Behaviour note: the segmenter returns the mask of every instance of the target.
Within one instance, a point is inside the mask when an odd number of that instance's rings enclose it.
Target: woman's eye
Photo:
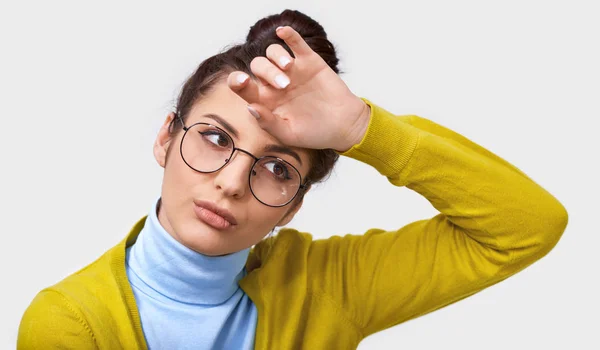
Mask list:
[[[282,179],[288,179],[289,175],[287,167],[283,164],[279,162],[269,162],[265,164],[265,168],[276,176]]]
[[[207,131],[205,132],[200,132],[201,135],[210,142],[218,146],[223,147],[228,147],[229,145],[229,141],[227,137],[226,137],[221,133],[214,131]]]

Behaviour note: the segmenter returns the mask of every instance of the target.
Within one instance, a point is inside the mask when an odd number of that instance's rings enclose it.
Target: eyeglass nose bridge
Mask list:
[[[190,129],[197,124],[206,124],[221,130],[225,134],[229,136],[227,133],[219,128],[207,123],[197,123],[189,127],[182,125],[182,127],[185,132],[181,139],[180,148],[180,154],[184,162],[193,170],[202,173],[213,173],[219,171],[229,164],[234,155],[236,150],[240,151],[250,156],[254,161],[250,169],[249,177],[249,181],[252,176],[257,174],[253,169],[260,160],[266,157],[257,157],[244,149],[238,148],[233,145],[233,141],[230,136],[229,138],[232,142],[233,148],[229,156],[221,167],[213,171],[201,171],[195,168],[187,162],[183,154],[183,142]],[[300,182],[299,187],[294,196],[285,203],[276,205],[268,204],[257,197],[250,183],[250,190],[256,199],[263,204],[272,207],[282,207],[292,202],[300,192],[306,190],[311,183],[308,179],[302,184],[302,178],[297,170],[292,166],[300,177]],[[183,120],[178,114],[176,115],[182,124],[184,124]]]
[[[243,149],[236,147],[234,147],[230,156],[230,158],[226,159],[226,162],[229,162],[230,159],[234,157],[233,156],[236,150],[246,154],[253,158],[256,162],[257,160],[258,162],[259,158],[255,156],[251,153]]]
[[[224,167],[228,164],[233,157],[235,153],[235,151],[239,151],[248,155],[249,156],[254,159],[254,161],[251,167],[251,172],[254,167],[255,164],[261,159],[255,156],[251,153],[243,149],[236,147],[234,147],[229,158],[225,159],[225,164],[222,166]]]

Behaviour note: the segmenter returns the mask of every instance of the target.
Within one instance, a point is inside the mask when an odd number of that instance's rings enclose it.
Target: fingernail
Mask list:
[[[291,59],[286,56],[281,56],[279,60],[280,61],[280,65],[284,68],[291,62]]]
[[[248,110],[256,119],[260,119],[260,115],[258,113],[254,108],[249,105],[247,105]]]
[[[278,31],[283,28],[284,28],[284,26],[280,26],[276,28],[276,31]]]
[[[287,77],[281,74],[280,74],[275,77],[275,81],[278,86],[282,88],[284,88],[289,85],[290,81]]]
[[[249,77],[250,76],[244,73],[239,73],[236,78],[238,83],[241,84],[245,82]]]

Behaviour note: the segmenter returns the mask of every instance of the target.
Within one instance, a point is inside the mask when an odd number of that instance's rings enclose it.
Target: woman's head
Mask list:
[[[242,71],[257,79],[249,68],[254,57],[264,56],[267,48],[273,44],[280,44],[293,56],[286,44],[276,36],[275,29],[279,26],[289,25],[298,31],[313,50],[321,56],[336,73],[338,60],[333,46],[328,40],[322,26],[301,12],[287,10],[279,14],[263,18],[250,28],[246,43],[234,46],[202,62],[194,73],[185,83],[177,101],[176,112],[169,114],[155,141],[154,152],[158,163],[165,168],[159,215],[160,222],[175,239],[190,248],[207,255],[223,255],[247,248],[257,243],[275,227],[286,225],[301,207],[303,198],[310,185],[322,181],[330,172],[338,158],[338,154],[332,150],[316,150],[287,147],[261,128],[256,120],[247,110],[247,103],[227,86],[226,78],[232,71]],[[255,161],[254,157],[273,156],[283,159],[297,170],[306,188],[300,190],[290,202],[282,206],[269,206],[254,185],[250,189],[249,182],[251,168]],[[228,133],[236,147],[248,152],[236,151],[225,166],[214,172],[201,172],[191,169],[199,167],[191,163],[185,153],[189,146],[192,134],[199,135],[197,126],[186,135],[185,129],[197,123],[211,124]],[[198,209],[208,202],[230,212],[238,223],[225,228],[218,228],[206,221],[206,212]],[[226,144],[226,140],[211,130],[202,133],[204,140]],[[275,163],[266,163],[269,170],[280,173],[282,168]],[[179,147],[185,139],[183,151]]]

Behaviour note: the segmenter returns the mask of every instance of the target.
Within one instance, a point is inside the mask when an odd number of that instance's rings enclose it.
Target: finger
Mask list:
[[[285,48],[278,44],[270,44],[266,51],[266,57],[270,59],[271,61],[276,63],[280,69],[285,70],[289,69],[292,65],[294,59],[291,56]]]
[[[255,117],[258,122],[260,127],[276,138],[281,142],[285,144],[288,139],[290,134],[290,129],[287,121],[275,115],[267,108],[259,104],[253,103],[255,104],[249,104],[248,107],[249,112]]]
[[[290,84],[290,80],[288,76],[276,66],[267,58],[263,56],[259,56],[254,58],[251,62],[250,66],[252,71],[256,76],[261,78],[277,89],[283,89]]]
[[[301,55],[310,55],[313,51],[310,47],[306,42],[296,30],[289,26],[284,26],[276,28],[276,33],[278,37],[285,41],[285,42],[290,48],[293,52],[295,57],[297,58]]]
[[[237,94],[249,104],[252,103],[257,103],[259,99],[259,88],[257,83],[250,78],[248,74],[240,71],[236,71],[229,74],[227,79],[227,83],[231,90]]]

